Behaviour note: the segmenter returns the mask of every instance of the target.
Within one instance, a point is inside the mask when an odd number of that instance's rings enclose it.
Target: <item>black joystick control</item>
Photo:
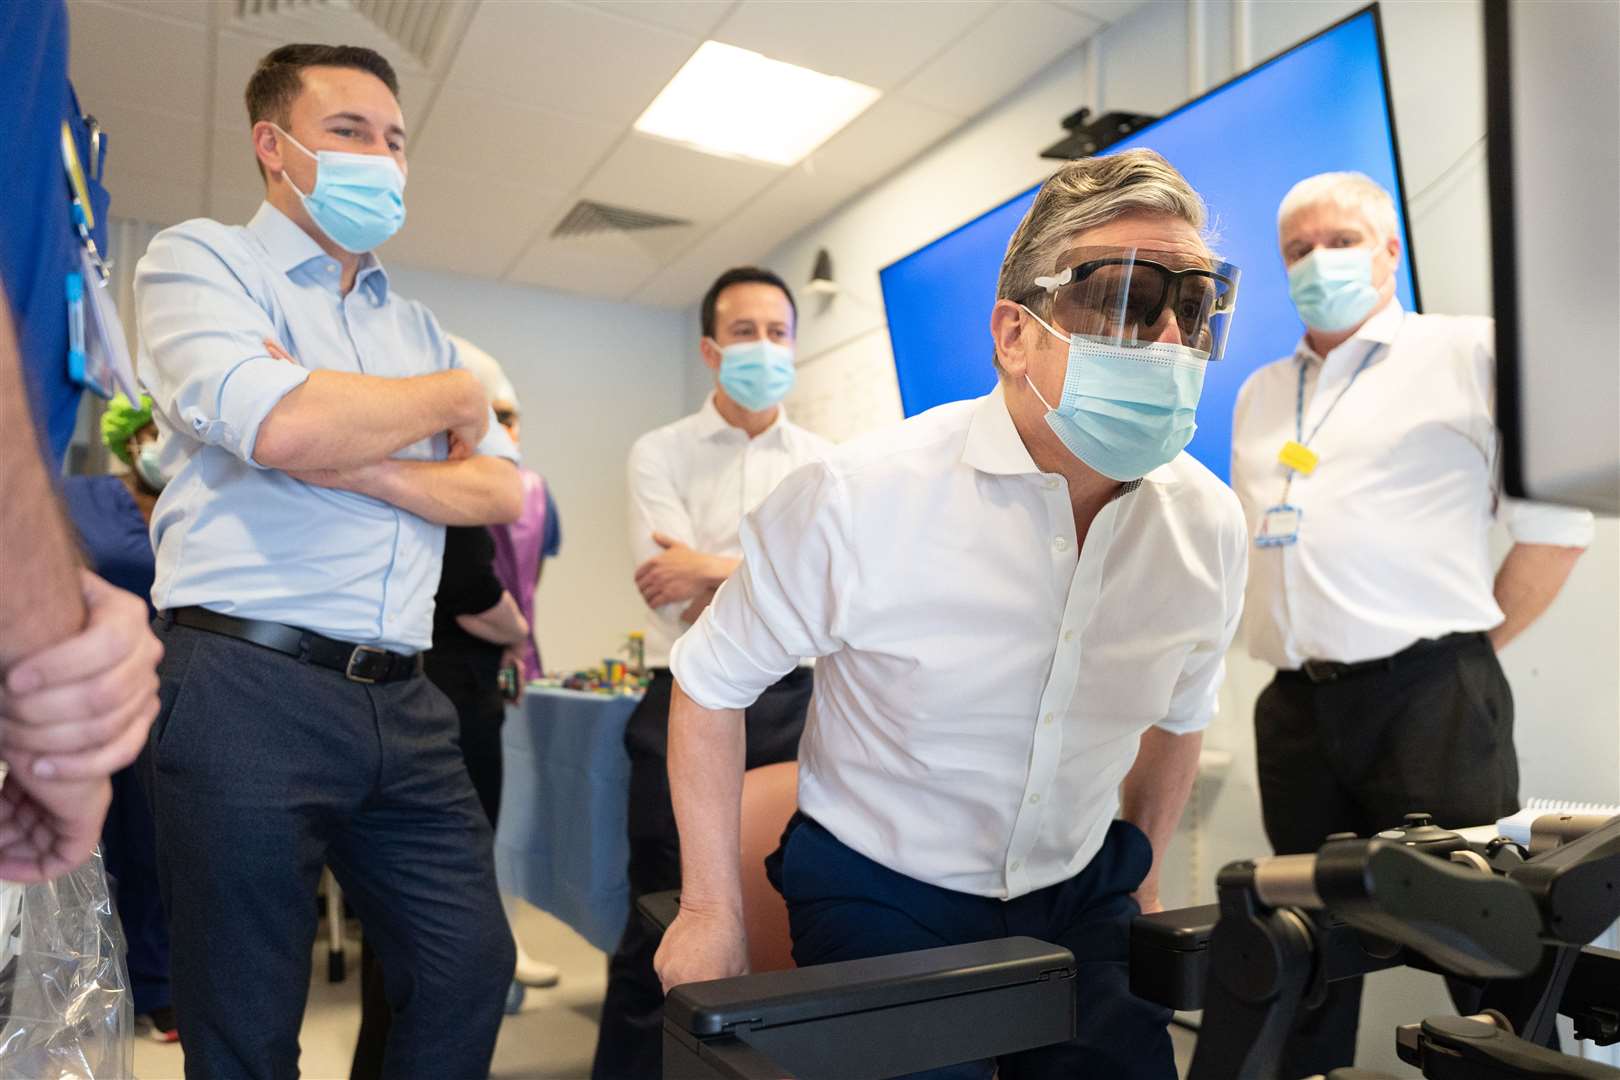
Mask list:
[[[1427,854],[1448,858],[1452,852],[1466,850],[1468,846],[1467,841],[1458,833],[1435,826],[1432,815],[1422,812],[1405,814],[1403,827],[1386,830],[1377,834],[1378,838],[1395,842]]]

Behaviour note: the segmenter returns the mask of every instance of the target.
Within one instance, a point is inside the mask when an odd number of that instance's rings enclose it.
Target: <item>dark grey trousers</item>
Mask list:
[[[1277,854],[1315,852],[1332,832],[1352,832],[1364,837],[1401,825],[1405,813],[1426,811],[1444,828],[1489,824],[1518,810],[1518,765],[1513,740],[1514,713],[1511,691],[1489,640],[1482,633],[1453,635],[1396,656],[1389,669],[1355,674],[1334,682],[1314,684],[1295,673],[1280,673],[1257,700],[1255,715],[1258,769],[1263,815],[1268,836]],[[1358,978],[1331,983],[1322,1007],[1304,1011],[1285,1053],[1283,1076],[1305,1076],[1353,1065],[1363,981]],[[1462,1004],[1463,984],[1452,984],[1453,998]]]
[[[390,1077],[486,1078],[516,957],[494,880],[491,828],[476,798],[457,744],[457,714],[443,694],[422,677],[372,686],[232,638],[166,623],[161,617],[155,628],[166,649],[161,669],[161,710],[140,763],[156,818],[159,876],[171,923],[174,1000],[188,1077],[280,1079],[298,1075],[298,1036],[308,992],[317,922],[316,887],[322,866],[330,865],[384,965],[393,1020],[384,1069]]]

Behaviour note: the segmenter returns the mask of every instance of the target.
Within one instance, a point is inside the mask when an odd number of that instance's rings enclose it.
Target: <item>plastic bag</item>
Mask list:
[[[114,910],[100,850],[83,865],[52,882],[28,885],[0,882],[0,1053],[0,1078],[35,1080],[122,1080],[133,1075],[133,1014],[122,931]]]

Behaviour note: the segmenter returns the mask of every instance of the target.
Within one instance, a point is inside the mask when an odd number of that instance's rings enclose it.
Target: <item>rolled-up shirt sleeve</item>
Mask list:
[[[744,518],[739,531],[744,560],[692,627],[674,644],[670,665],[678,684],[697,704],[710,709],[744,709],[806,658],[824,656],[841,648],[847,598],[856,594],[859,584],[850,538],[848,498],[839,478],[824,464],[816,461],[791,473],[758,509]]]
[[[1584,509],[1503,497],[1498,514],[1515,543],[1557,546],[1583,549],[1591,545],[1596,525],[1592,513]]]
[[[156,405],[177,432],[225,450],[256,468],[253,453],[260,424],[281,399],[308,379],[309,371],[299,365],[270,357],[264,342],[278,337],[270,314],[253,298],[240,277],[198,226],[214,226],[223,242],[231,242],[222,227],[207,223],[193,223],[165,230],[154,239],[137,268],[134,290],[142,351],[141,376]]]
[[[1243,513],[1234,496],[1230,500],[1222,541],[1223,594],[1224,621],[1219,630],[1198,643],[1191,652],[1176,683],[1166,717],[1154,726],[1173,734],[1188,734],[1206,729],[1217,715],[1219,692],[1225,677],[1225,658],[1237,631],[1243,610],[1249,548]]]

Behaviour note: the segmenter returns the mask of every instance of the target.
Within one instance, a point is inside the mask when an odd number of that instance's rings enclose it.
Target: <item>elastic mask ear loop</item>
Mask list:
[[[1067,344],[1071,343],[1070,339],[1057,331],[1024,304],[1018,304],[1022,309],[1043,326],[1052,335]],[[1026,370],[1025,380],[1040,402],[1050,413],[1053,409],[1030,378]]]
[[[313,153],[276,123],[271,122],[271,126],[283,137],[307,156],[318,163],[319,159],[317,155]],[[290,178],[290,174],[283,168],[283,177],[299,196],[301,200],[307,200],[310,196],[302,192]]]

